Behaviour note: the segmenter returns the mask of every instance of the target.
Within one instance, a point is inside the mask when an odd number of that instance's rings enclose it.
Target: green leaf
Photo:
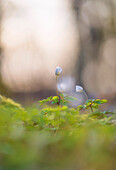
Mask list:
[[[83,105],[79,105],[78,107],[77,105],[77,109],[79,109],[79,110],[83,108]]]
[[[53,98],[52,96],[52,100],[58,100],[60,98],[58,96],[54,96]]]
[[[65,97],[66,101],[67,100],[73,101],[78,100],[78,99],[71,96]]]
[[[95,99],[94,103],[101,104],[103,104],[99,101],[96,101]]]
[[[59,97],[58,96],[54,96],[52,99],[52,104],[55,104],[59,102]]]
[[[85,104],[91,103],[90,102],[90,100],[86,100]]]
[[[47,98],[39,101],[40,105],[44,104],[50,101],[51,101],[52,97],[53,96],[51,96]]]
[[[100,100],[101,103],[104,104],[102,103],[107,103],[107,100],[105,99]]]

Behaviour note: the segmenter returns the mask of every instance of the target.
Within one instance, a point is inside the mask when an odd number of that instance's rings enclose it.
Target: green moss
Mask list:
[[[103,112],[96,110],[92,114],[88,109],[86,113],[83,109],[80,114],[80,107],[76,109],[72,108],[68,108],[68,106],[63,106],[63,107],[55,105],[51,106],[46,106],[45,99],[42,107],[37,105],[26,108],[22,108],[21,106],[10,99],[7,99],[1,96],[0,99],[1,103],[0,104],[0,169],[7,170],[18,170],[36,169],[47,170],[84,170],[82,169],[91,170],[98,170],[105,169],[107,170],[116,169],[115,159],[116,157],[116,128],[115,123],[116,115],[115,113]],[[91,102],[97,104],[101,104],[101,102],[106,102],[97,99]],[[56,101],[57,105],[57,97],[53,98],[51,97],[47,99],[47,103],[52,100]],[[85,103],[85,105],[90,104],[91,100]]]

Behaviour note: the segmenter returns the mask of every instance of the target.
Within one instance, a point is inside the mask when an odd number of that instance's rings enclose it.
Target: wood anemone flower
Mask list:
[[[83,92],[84,90],[82,89],[84,88],[80,86],[76,86],[76,92]]]
[[[62,72],[62,68],[58,66],[57,66],[55,71],[56,79],[56,90],[57,96],[58,98],[58,93],[57,82],[57,78]]]
[[[76,92],[83,92],[85,94],[86,98],[86,100],[89,100],[87,95],[83,88],[83,87],[80,86],[76,86]],[[92,106],[90,104],[90,108],[93,113],[93,111]]]
[[[76,86],[76,92],[83,92],[85,94],[87,101],[88,99],[88,97],[86,93],[83,88],[83,87],[80,86]]]
[[[55,71],[55,75],[58,76],[62,73],[62,68],[58,66],[57,66]]]

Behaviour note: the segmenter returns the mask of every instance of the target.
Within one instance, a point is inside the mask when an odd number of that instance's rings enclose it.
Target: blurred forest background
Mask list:
[[[112,107],[116,107],[116,0],[48,0],[50,1],[42,0],[0,0],[0,94],[10,97],[23,104],[29,104],[42,98],[55,94],[55,78],[54,71],[57,65],[58,66],[62,67],[63,71],[62,75],[65,76],[66,84],[75,90],[75,85],[82,85],[90,97],[103,98],[107,98]]]

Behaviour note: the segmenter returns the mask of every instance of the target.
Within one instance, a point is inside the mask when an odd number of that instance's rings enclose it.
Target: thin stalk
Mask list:
[[[88,100],[88,97],[85,91],[83,91],[85,95],[87,100]]]
[[[60,97],[58,93],[57,82],[57,75],[56,78],[56,93],[59,100],[59,102],[56,104],[60,105],[61,108],[60,102]]]
[[[56,92],[58,98],[58,93],[57,82],[57,75],[56,78]]]
[[[87,100],[88,100],[88,97],[85,91],[83,91],[85,95]],[[90,108],[93,114],[93,110],[91,105],[90,103]]]
[[[90,107],[93,114],[93,110],[91,105],[90,103]]]

